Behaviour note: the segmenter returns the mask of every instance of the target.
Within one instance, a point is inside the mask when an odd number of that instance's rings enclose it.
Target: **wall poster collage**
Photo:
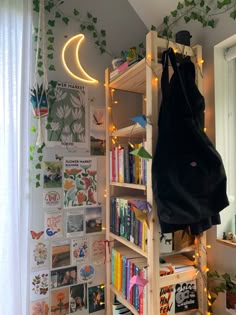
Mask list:
[[[30,283],[30,315],[49,315],[86,314],[105,315],[105,305],[104,287],[105,279],[105,235],[102,228],[103,224],[103,209],[97,193],[98,183],[97,156],[87,156],[79,155],[70,157],[67,149],[64,157],[55,157],[55,160],[43,160],[42,194],[43,202],[43,227],[41,231],[30,230],[31,245],[30,250],[30,266],[31,270]],[[94,117],[90,119],[100,131],[105,133],[105,119],[103,110],[88,108],[88,95],[86,87],[78,85],[58,82],[55,93],[56,100],[51,110],[52,116],[51,129],[47,135],[47,145],[51,147],[60,145],[64,150],[70,147],[78,149],[89,148],[89,140],[88,115],[89,109]]]

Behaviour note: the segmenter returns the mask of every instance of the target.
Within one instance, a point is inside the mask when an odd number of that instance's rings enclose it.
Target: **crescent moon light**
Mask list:
[[[70,75],[76,79],[87,83],[98,83],[98,80],[95,79],[88,75],[81,65],[81,64],[79,60],[79,48],[81,44],[84,39],[84,35],[82,34],[78,34],[69,39],[64,46],[62,50],[62,61],[65,68]],[[75,59],[79,69],[82,73],[85,78],[82,78],[78,76],[70,70],[65,60],[65,55],[67,47],[74,41],[76,41],[77,39],[78,41],[75,51]]]

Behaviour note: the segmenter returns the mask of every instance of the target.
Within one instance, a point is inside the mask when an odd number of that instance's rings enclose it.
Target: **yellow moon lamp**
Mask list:
[[[81,44],[84,39],[84,35],[83,34],[79,34],[75,36],[74,36],[67,41],[62,50],[62,61],[64,66],[66,70],[70,75],[76,79],[86,83],[98,83],[98,80],[95,79],[88,75],[81,65],[79,58],[79,49]],[[71,71],[66,62],[65,57],[65,56],[67,49],[70,45],[71,44],[77,41],[77,43],[75,51],[75,60],[78,67],[82,74],[83,74],[84,78],[80,77],[73,72]]]

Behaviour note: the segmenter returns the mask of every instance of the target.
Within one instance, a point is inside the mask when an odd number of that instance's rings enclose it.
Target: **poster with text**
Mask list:
[[[49,122],[47,129],[47,146],[57,146],[59,145],[68,148],[88,148],[88,136],[89,132],[88,123],[88,98],[87,87],[77,84],[66,83],[58,82],[56,87],[54,90],[55,97],[55,101],[50,104],[50,109],[48,118]]]
[[[95,157],[85,157],[83,158],[64,158],[64,171],[63,188],[64,208],[81,207],[89,205],[93,205],[97,204],[97,161]]]
[[[199,308],[198,307],[198,301],[196,284],[196,280],[190,280],[192,281],[188,281],[181,283],[176,284],[175,289],[175,313],[184,312],[190,310]]]

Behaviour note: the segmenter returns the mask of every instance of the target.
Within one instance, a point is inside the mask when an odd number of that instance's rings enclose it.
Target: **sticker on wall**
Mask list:
[[[67,211],[66,216],[66,233],[67,237],[73,237],[80,236],[84,234],[84,221],[85,223],[84,214],[84,209],[83,209],[79,208],[81,209],[71,211]]]
[[[31,269],[35,269],[49,267],[49,251],[48,242],[46,241],[33,241],[31,242],[30,253],[30,257]]]
[[[43,189],[43,208],[49,208],[47,209],[54,208],[60,209],[62,205],[62,188],[57,189],[55,188],[51,189]]]
[[[51,314],[62,314],[64,315],[69,314],[69,288],[62,288],[60,289],[51,291]]]
[[[31,273],[30,289],[31,293],[31,300],[35,300],[45,298],[43,297],[48,297],[49,293],[49,271],[47,270],[45,271],[43,271]]]
[[[104,284],[100,284],[102,285],[99,285],[91,287],[88,288],[89,302],[89,313],[91,313],[96,312],[100,310],[105,309],[104,286]]]
[[[48,299],[42,299],[44,300],[36,301],[32,302],[30,305],[30,315],[48,315],[49,313],[49,303]]]
[[[69,285],[76,284],[77,284],[77,268],[76,266],[74,267],[69,267],[57,270],[55,270],[51,271],[51,288],[55,288]]]
[[[48,238],[58,238],[63,237],[63,215],[62,213],[57,211],[58,212],[45,212],[45,237]]]
[[[80,207],[88,205],[93,205],[97,203],[97,161],[95,157],[74,158],[64,158],[64,175],[63,186],[64,206],[65,208]]]
[[[88,104],[87,87],[77,84],[66,83],[58,82],[54,92],[55,92],[55,101],[50,106],[50,125],[51,129],[47,129],[47,146],[62,146],[68,148],[88,148],[88,136],[89,132],[88,127]]]
[[[86,233],[94,233],[101,232],[102,230],[102,207],[100,206],[97,206],[93,207],[86,207],[85,217],[86,221]]]
[[[100,265],[104,265],[105,259],[105,252],[106,248],[105,247],[106,242],[105,235],[95,235],[97,236],[90,237],[90,245],[89,247],[90,253],[89,252],[90,257],[90,261],[92,261],[94,265],[98,266]]]
[[[83,310],[87,309],[87,283],[82,283],[84,284],[81,284],[73,286],[70,287],[70,313],[76,313]]]
[[[71,246],[72,260],[72,264],[76,264],[79,262],[87,261],[88,259],[88,252],[89,254],[88,247],[88,238],[86,237],[80,237],[82,238],[72,239],[71,242]]]
[[[81,266],[81,267],[79,271],[79,279],[84,282],[85,281],[89,281],[93,279],[95,275],[95,271],[94,267],[90,264],[88,264]]]
[[[71,264],[70,259],[70,240],[60,240],[52,243],[51,248],[51,264],[52,268],[57,268],[70,265]]]

